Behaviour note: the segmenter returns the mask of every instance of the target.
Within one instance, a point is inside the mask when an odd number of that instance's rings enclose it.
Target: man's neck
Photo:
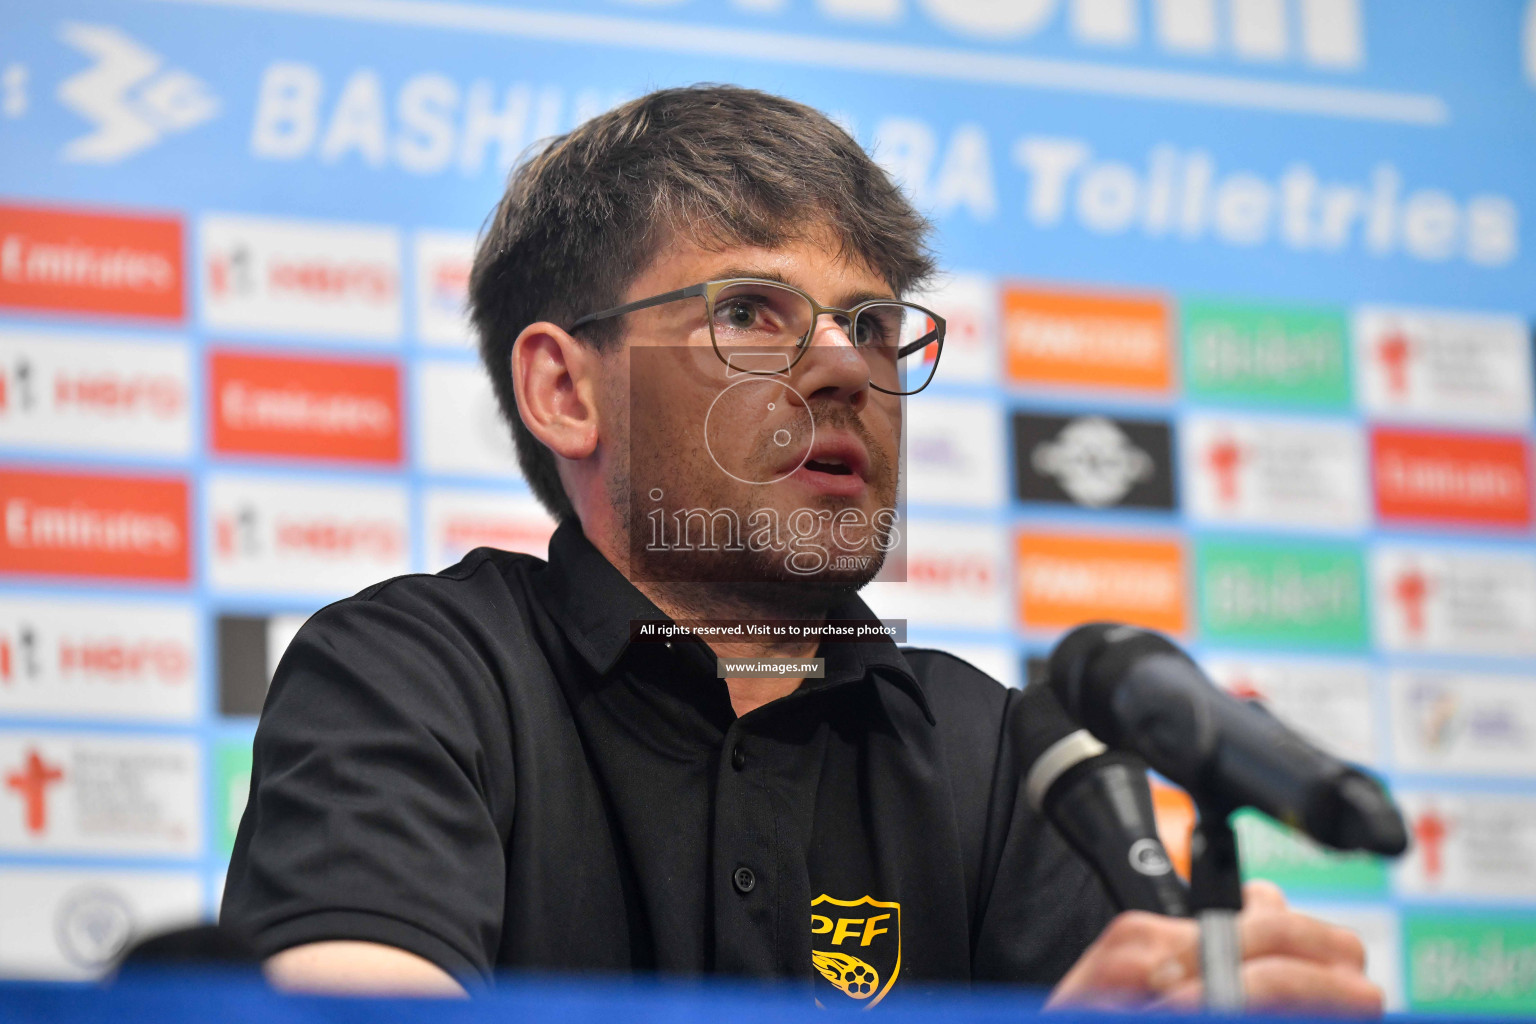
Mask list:
[[[792,618],[805,623],[820,625],[826,621],[826,610],[787,609],[781,605],[752,600],[739,588],[721,584],[667,584],[635,582],[635,586],[674,621],[723,620],[750,623]],[[733,640],[704,637],[706,643],[720,659],[810,658],[819,647],[819,641],[775,638]],[[724,677],[733,708],[738,717],[795,691],[803,684],[803,677],[785,678]]]
[[[639,590],[673,621],[728,620],[746,623],[791,619],[810,625],[822,625],[827,620],[828,606],[824,601],[793,601],[789,588],[722,583],[637,581],[629,570],[628,549],[620,530],[586,530],[585,522],[582,529],[591,543]],[[819,641],[771,637],[733,640],[701,637],[719,658],[810,658],[819,647]],[[804,683],[804,678],[725,678],[731,702],[738,717],[797,690]]]

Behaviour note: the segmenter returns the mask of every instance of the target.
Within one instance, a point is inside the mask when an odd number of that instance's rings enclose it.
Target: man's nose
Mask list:
[[[855,346],[850,337],[851,324],[847,319],[833,314],[821,314],[815,323],[808,350],[796,366],[797,387],[808,400],[817,397],[848,401],[857,409],[867,402],[869,393],[869,368],[862,353]]]

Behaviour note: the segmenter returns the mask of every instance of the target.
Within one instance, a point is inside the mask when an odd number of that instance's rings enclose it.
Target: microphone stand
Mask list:
[[[1199,823],[1190,843],[1192,856],[1190,900],[1200,931],[1200,960],[1207,1011],[1231,1014],[1241,1013],[1244,1007],[1241,941],[1237,925],[1237,915],[1243,906],[1240,866],[1235,834],[1229,822],[1230,808],[1203,801],[1197,803]]]

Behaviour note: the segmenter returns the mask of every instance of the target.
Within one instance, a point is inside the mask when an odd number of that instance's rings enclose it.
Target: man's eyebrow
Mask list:
[[[713,275],[710,280],[720,280],[728,278],[753,278],[772,281],[791,287],[799,287],[788,280],[778,271],[746,266],[736,266],[727,268]],[[851,308],[863,302],[874,300],[893,300],[898,298],[889,292],[864,289],[844,294],[840,303],[841,308]]]

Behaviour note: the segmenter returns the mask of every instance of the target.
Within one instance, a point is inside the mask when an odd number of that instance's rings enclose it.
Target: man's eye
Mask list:
[[[858,346],[871,346],[883,344],[886,336],[885,326],[874,317],[860,317],[857,322],[853,341]]]
[[[733,326],[743,328],[752,326],[757,318],[757,311],[754,306],[745,302],[734,302],[727,309],[726,319]]]

